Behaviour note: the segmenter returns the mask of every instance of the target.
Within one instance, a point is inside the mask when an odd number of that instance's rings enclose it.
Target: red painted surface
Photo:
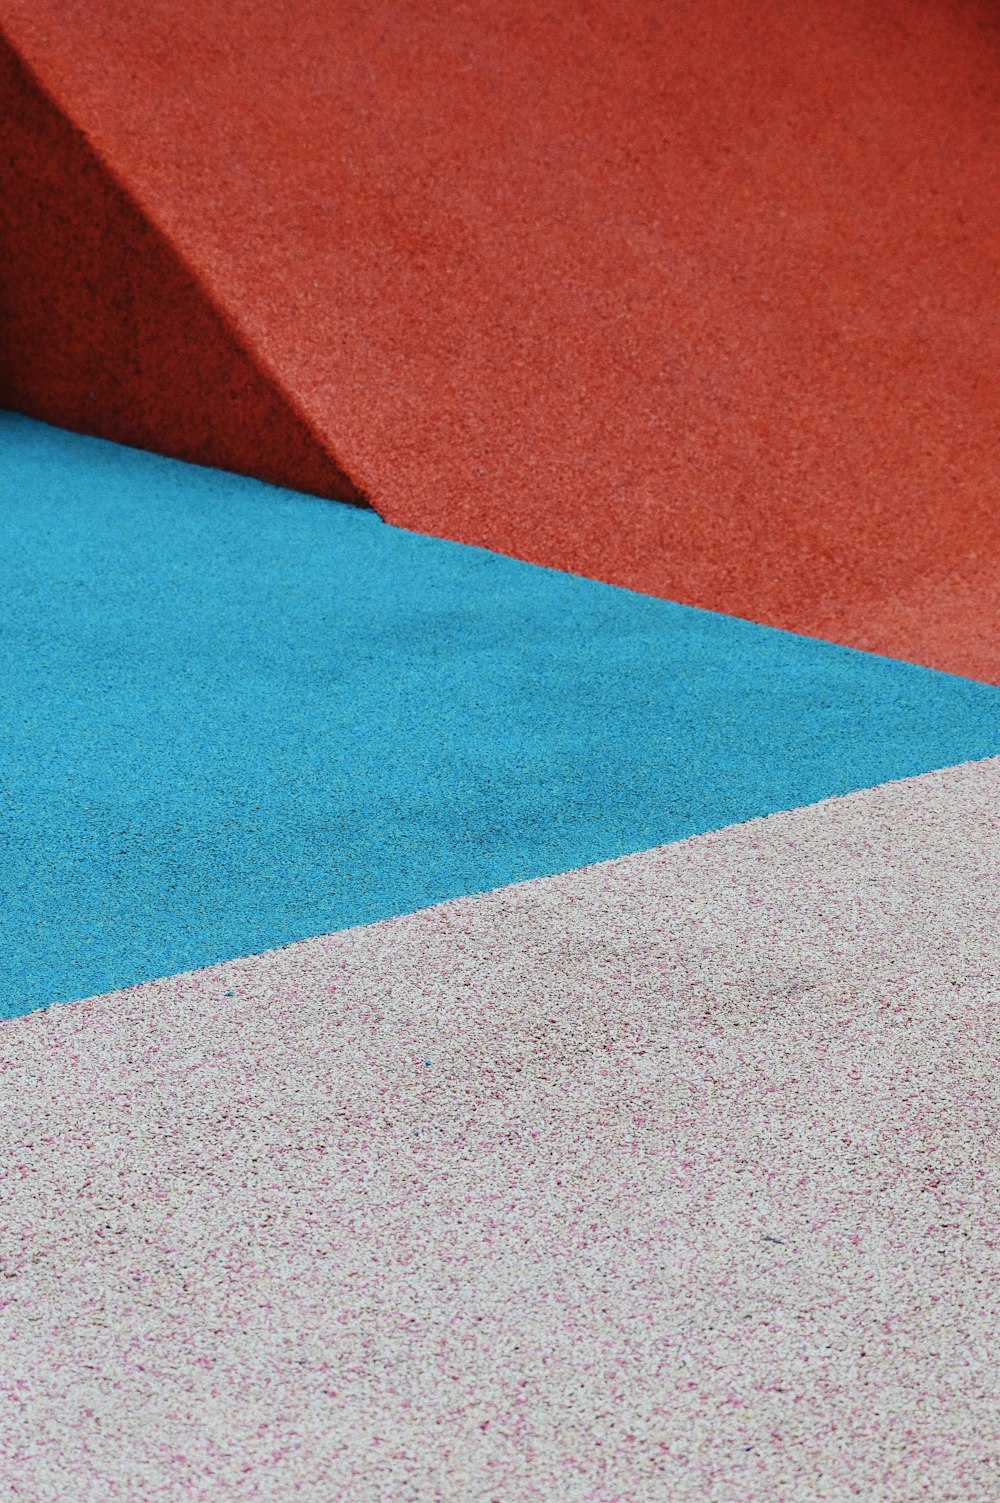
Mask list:
[[[81,135],[54,107],[0,37],[0,404],[78,431],[95,432],[117,441],[351,501],[362,499],[272,373],[265,371],[167,240],[129,198]]]
[[[321,445],[391,521],[737,614],[1000,681],[1000,498],[998,488],[1000,196],[1000,25],[990,0],[556,0],[337,0],[150,0],[129,8],[104,0],[0,0],[0,24],[253,355],[293,395]],[[173,350],[177,381],[193,379],[198,350]]]

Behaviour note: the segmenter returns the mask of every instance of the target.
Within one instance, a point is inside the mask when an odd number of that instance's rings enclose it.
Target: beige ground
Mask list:
[[[44,1503],[205,1499],[593,1503],[992,1502],[998,1497],[997,1152],[1000,919],[1000,760],[902,782],[614,862],[17,1020],[0,1030],[0,1191],[0,1497]]]

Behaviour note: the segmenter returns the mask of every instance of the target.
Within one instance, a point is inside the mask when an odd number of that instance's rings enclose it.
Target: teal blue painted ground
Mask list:
[[[384,526],[374,515],[74,435],[0,413],[0,903],[0,1011],[8,1015],[642,848],[869,784],[1000,751],[1000,690],[680,606]]]

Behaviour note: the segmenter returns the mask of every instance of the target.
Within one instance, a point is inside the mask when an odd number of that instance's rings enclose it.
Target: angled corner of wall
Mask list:
[[[242,342],[168,238],[149,220],[80,130],[46,94],[40,82],[0,30],[0,405],[52,424],[327,497],[365,504],[365,499],[287,396]]]

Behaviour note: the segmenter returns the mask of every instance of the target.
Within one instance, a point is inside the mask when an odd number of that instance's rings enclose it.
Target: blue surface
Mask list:
[[[376,516],[0,414],[0,787],[3,825],[0,852],[0,1011],[9,1015],[415,908],[452,896],[599,860],[863,786],[1000,751],[1000,690],[385,527]]]

